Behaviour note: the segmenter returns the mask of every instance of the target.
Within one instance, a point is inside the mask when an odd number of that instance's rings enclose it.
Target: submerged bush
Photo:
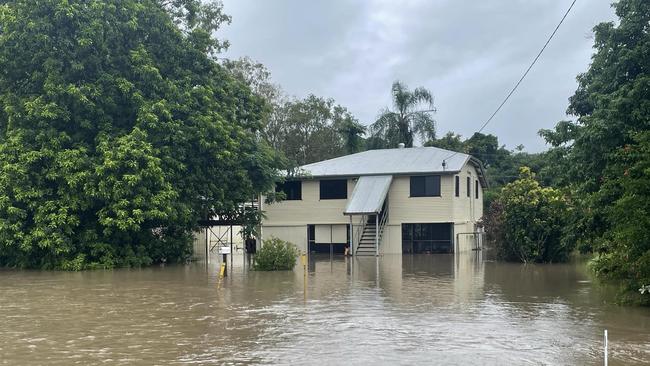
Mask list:
[[[254,266],[255,270],[267,271],[284,270],[292,270],[296,263],[296,259],[299,254],[298,250],[293,244],[274,237],[264,241],[260,250],[258,250],[254,258]]]
[[[567,240],[562,240],[563,234],[564,221],[568,215],[568,203],[560,191],[552,188],[544,188],[535,180],[532,172],[526,167],[522,167],[519,179],[505,186],[493,203],[484,220],[488,243],[495,249],[498,258],[510,261],[533,262],[552,262],[565,261],[575,245]]]

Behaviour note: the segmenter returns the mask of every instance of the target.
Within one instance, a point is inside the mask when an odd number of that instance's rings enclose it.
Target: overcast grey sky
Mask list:
[[[301,98],[309,94],[332,98],[349,109],[364,125],[374,122],[379,110],[390,105],[390,86],[394,80],[401,80],[411,87],[424,86],[434,93],[439,136],[451,130],[468,138],[487,119],[525,70],[570,5],[571,0],[443,0],[372,0],[360,1],[326,0],[318,1],[296,0],[224,0],[225,12],[233,16],[233,23],[218,34],[232,43],[224,57],[235,58],[246,55],[266,65],[272,73],[274,80],[290,95]],[[509,149],[521,143],[531,152],[546,149],[545,144],[536,132],[541,128],[551,128],[559,120],[566,119],[567,100],[576,88],[575,75],[586,70],[589,65],[593,41],[591,30],[597,23],[616,19],[609,0],[579,0],[541,58],[513,96],[483,132],[496,134]]]

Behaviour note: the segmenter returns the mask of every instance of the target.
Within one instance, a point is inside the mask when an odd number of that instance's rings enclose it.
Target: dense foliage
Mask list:
[[[228,17],[222,14],[219,3],[190,0],[159,1],[151,0],[22,0],[0,3],[0,197],[0,266],[79,269],[83,268],[143,265],[161,261],[181,261],[188,255],[190,235],[198,220],[217,213],[237,210],[239,204],[272,187],[276,172],[274,152],[258,139],[265,103],[209,57],[226,45],[210,36]]]
[[[625,167],[621,177],[611,183],[617,185],[618,197],[612,206],[607,208],[606,213],[609,219],[610,227],[597,242],[597,248],[599,253],[594,262],[594,268],[602,277],[624,280],[625,300],[636,301],[646,305],[650,305],[650,294],[638,293],[642,289],[650,284],[650,220],[650,132],[646,131],[636,135],[633,139],[634,143],[625,148],[620,152],[619,156]]]
[[[262,271],[292,270],[296,263],[296,259],[299,253],[295,246],[292,244],[274,237],[265,240],[261,248],[257,252],[254,258],[254,269]]]
[[[563,227],[568,211],[568,206],[565,198],[559,190],[552,188],[544,188],[535,179],[529,168],[523,167],[518,179],[502,188],[501,193],[489,209],[484,222],[488,235],[487,239],[499,258],[511,261],[534,262],[556,262],[566,260],[574,247],[572,243],[562,240]]]
[[[310,95],[302,99],[286,97],[280,87],[271,81],[270,73],[265,66],[245,57],[237,60],[228,60],[223,63],[236,77],[251,87],[254,93],[266,101],[270,111],[266,116],[262,135],[271,146],[278,151],[283,153],[286,158],[287,168],[291,169],[298,166],[358,152],[365,148],[365,142],[363,138],[366,128],[344,107],[335,103],[333,99]]]
[[[310,95],[306,98],[287,101],[280,105],[275,112],[279,123],[267,126],[267,134],[272,135],[274,141],[278,141],[278,149],[284,153],[292,167],[332,158],[359,151],[361,147],[361,136],[365,129],[344,107],[335,104],[334,100]]]
[[[579,88],[570,99],[569,113],[578,117],[575,122],[563,121],[553,130],[542,131],[542,135],[555,147],[552,151],[560,158],[556,160],[564,181],[581,203],[581,210],[575,220],[571,221],[568,231],[575,233],[583,248],[592,249],[601,256],[595,262],[595,269],[604,278],[623,280],[629,294],[639,294],[637,290],[650,281],[650,242],[644,230],[650,213],[650,192],[647,188],[650,172],[648,168],[648,132],[650,128],[650,33],[647,28],[650,21],[650,2],[642,0],[623,0],[614,4],[619,21],[617,25],[613,23],[601,23],[595,27],[595,50],[589,70],[578,76]],[[650,304],[648,296],[640,301]]]

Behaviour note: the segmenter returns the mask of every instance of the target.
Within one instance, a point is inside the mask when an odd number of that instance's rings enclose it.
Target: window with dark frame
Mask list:
[[[459,176],[455,176],[455,196],[458,197],[459,197],[460,193],[460,180]]]
[[[286,195],[285,200],[302,200],[302,181],[287,181],[276,184],[276,192],[282,192]]]
[[[467,177],[467,185],[466,183],[467,187],[466,187],[467,189],[467,197],[471,197],[471,178],[469,177]]]
[[[431,175],[429,176],[410,176],[410,197],[437,197],[441,196],[441,175]]]
[[[475,182],[475,198],[478,199],[479,197],[479,182],[477,179]]]
[[[320,180],[320,200],[333,199],[347,199],[347,180],[343,179],[338,180]]]

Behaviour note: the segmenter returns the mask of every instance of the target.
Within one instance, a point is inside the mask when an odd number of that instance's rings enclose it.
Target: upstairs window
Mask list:
[[[283,192],[286,196],[285,200],[302,200],[302,181],[284,181],[286,182],[276,184],[276,192]]]
[[[455,197],[459,197],[460,193],[460,180],[459,176],[455,176]]]
[[[320,200],[335,199],[347,199],[347,180],[344,179],[340,180],[320,180]]]
[[[478,199],[479,197],[479,182],[477,179],[475,182],[475,198]]]
[[[441,175],[432,175],[430,176],[414,176],[410,177],[410,197],[434,197],[441,196]]]
[[[466,193],[468,198],[471,197],[471,178],[469,177],[467,177],[466,184]]]

